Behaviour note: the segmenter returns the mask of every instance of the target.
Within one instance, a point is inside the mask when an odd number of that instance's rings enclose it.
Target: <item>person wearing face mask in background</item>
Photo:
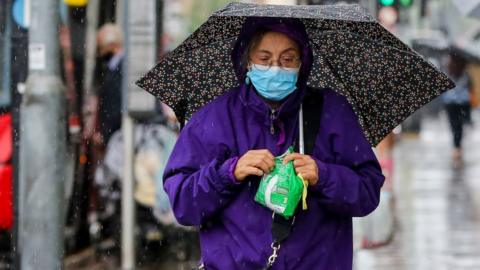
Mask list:
[[[88,223],[90,227],[91,241],[100,241],[100,230],[96,229],[102,227],[102,231],[107,231],[106,235],[113,235],[118,230],[111,218],[112,214],[107,212],[112,208],[104,207],[110,202],[115,201],[118,191],[111,188],[111,180],[102,173],[104,160],[108,143],[114,133],[121,129],[122,113],[122,93],[121,89],[122,75],[122,64],[124,56],[123,45],[123,34],[120,27],[108,22],[99,28],[96,35],[97,49],[97,59],[96,63],[94,91],[85,97],[85,105],[83,109],[83,124],[84,154],[85,166],[87,174],[84,188],[88,191]],[[103,193],[102,190],[109,190]]]
[[[98,117],[96,126],[97,130],[94,134],[93,139],[96,144],[105,146],[113,133],[121,128],[121,120],[122,98],[121,86],[122,82],[122,64],[124,55],[123,46],[123,35],[119,26],[111,23],[107,23],[98,30],[97,37],[97,50],[100,67],[100,72],[98,92]]]
[[[198,227],[200,231],[201,263],[198,269],[264,269],[272,250],[272,211],[254,200],[262,176],[270,173],[275,166],[274,157],[281,155],[298,140],[300,105],[309,98],[306,84],[312,65],[313,56],[303,23],[297,19],[257,18],[248,18],[238,37],[231,56],[239,84],[203,107],[192,116],[183,129],[171,155],[164,173],[164,185],[177,221],[182,225]],[[281,244],[273,269],[352,269],[352,216],[366,216],[378,206],[380,190],[384,180],[379,164],[364,134],[353,110],[346,98],[329,89],[321,89],[322,98],[320,122],[312,153],[293,153],[286,156],[284,162],[293,161],[296,173],[301,175],[308,183],[307,210],[300,210],[295,213],[295,221],[288,236]]]

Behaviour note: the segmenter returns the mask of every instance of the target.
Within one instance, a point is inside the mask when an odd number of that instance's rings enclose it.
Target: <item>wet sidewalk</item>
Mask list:
[[[396,198],[397,231],[394,240],[390,245],[373,250],[358,250],[355,254],[355,270],[455,270],[480,269],[480,111],[474,113],[474,126],[467,128],[464,144],[464,166],[460,169],[453,169],[451,159],[451,137],[447,121],[444,115],[439,118],[426,118],[422,123],[422,130],[418,138],[402,139],[397,145],[395,152],[394,190]]]

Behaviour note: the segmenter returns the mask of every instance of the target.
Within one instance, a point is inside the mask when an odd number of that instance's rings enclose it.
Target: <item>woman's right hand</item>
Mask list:
[[[234,173],[234,175],[237,181],[242,182],[247,176],[251,175],[262,176],[270,172],[275,166],[274,157],[269,151],[264,149],[265,150],[251,150],[247,152],[238,160]]]

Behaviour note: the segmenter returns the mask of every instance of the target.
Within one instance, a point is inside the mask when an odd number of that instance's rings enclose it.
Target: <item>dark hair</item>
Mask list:
[[[249,61],[250,54],[259,44],[262,39],[267,33],[271,32],[275,32],[276,31],[270,29],[264,28],[259,28],[252,36],[243,54],[240,59],[240,67],[243,73],[247,70]],[[301,48],[300,44],[295,40],[294,40],[298,47]],[[300,49],[300,55],[302,55],[302,51]]]
[[[243,54],[240,60],[240,65],[242,69],[242,70],[246,70],[248,65],[250,53],[257,47],[261,40],[265,35],[267,33],[272,31],[264,28],[260,28],[253,34],[246,49]]]
[[[456,77],[460,77],[464,72],[468,63],[466,59],[462,54],[455,50],[451,50],[449,55],[450,57],[447,65],[448,71],[452,76]]]

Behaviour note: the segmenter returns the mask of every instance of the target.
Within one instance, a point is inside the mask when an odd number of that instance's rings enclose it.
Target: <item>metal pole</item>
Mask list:
[[[84,98],[92,93],[93,83],[93,79],[95,66],[96,50],[97,45],[96,42],[96,37],[98,22],[99,10],[100,6],[99,0],[90,0],[87,7],[87,21],[85,55],[84,84]]]
[[[12,44],[16,44],[12,48],[12,57],[11,61],[12,67],[11,78],[12,98],[12,107],[13,138],[14,148],[12,159],[13,168],[13,177],[14,183],[13,187],[14,197],[14,235],[12,240],[14,241],[13,254],[14,258],[13,269],[20,269],[20,259],[21,255],[20,250],[21,243],[19,233],[21,230],[20,216],[22,203],[21,198],[22,190],[20,181],[19,162],[20,164],[19,155],[20,152],[19,147],[21,134],[20,133],[20,114],[21,94],[20,90],[24,85],[28,72],[27,50],[28,46],[28,38],[27,33],[17,26],[12,29]]]
[[[20,210],[21,228],[20,232],[21,247],[21,270],[38,269],[62,269],[64,239],[63,235],[64,225],[64,190],[66,143],[66,136],[64,88],[60,79],[59,48],[58,36],[59,14],[59,7],[58,0],[43,0],[41,1],[31,1],[31,21],[29,33],[29,72],[26,89],[21,106],[20,166],[21,196],[22,206]]]
[[[19,258],[20,254],[18,250],[18,208],[18,168],[18,120],[19,116],[18,107],[18,95],[14,89],[14,76],[12,76],[14,50],[12,46],[13,41],[13,17],[12,12],[13,0],[7,0],[2,3],[5,5],[5,26],[3,50],[3,55],[4,63],[2,63],[4,68],[3,88],[7,96],[6,101],[10,104],[12,119],[13,144],[12,163],[13,168],[12,183],[12,189],[13,195],[12,199],[13,215],[13,224],[11,241],[12,267],[14,269],[18,269],[19,263]]]
[[[129,109],[130,67],[130,53],[129,0],[123,0],[121,11],[123,15],[121,21],[123,24],[125,40],[124,41],[124,58],[122,70],[122,122],[122,127],[124,147],[124,174],[122,188],[122,269],[127,270],[131,270],[135,269],[136,256],[135,251],[135,221],[134,184],[133,170],[134,144],[134,121],[129,113]]]
[[[125,10],[125,6],[124,8],[125,2],[123,1],[117,1],[116,6],[116,16],[115,20],[116,24],[123,26],[125,25],[126,16],[128,16],[128,15]]]
[[[122,269],[127,270],[131,270],[135,269],[136,258],[135,249],[135,215],[134,192],[133,167],[133,162],[134,122],[132,117],[128,116],[124,116],[123,119],[122,124],[124,143],[124,179],[122,187]]]
[[[421,21],[421,1],[414,1],[412,5],[409,9],[409,25],[408,27],[417,31],[422,28]]]
[[[377,19],[378,15],[377,4],[377,0],[369,0],[368,3],[368,9],[371,15],[376,19]]]
[[[5,107],[11,104],[12,100],[12,95],[10,90],[11,74],[11,60],[10,62],[12,51],[11,43],[12,33],[12,19],[11,10],[12,4],[11,0],[6,0],[1,3],[5,6],[4,17],[5,15],[4,24],[4,41],[2,44],[2,55],[4,60],[1,64],[3,74],[0,75],[4,78],[3,79],[1,87],[3,91],[0,90],[0,105]]]

